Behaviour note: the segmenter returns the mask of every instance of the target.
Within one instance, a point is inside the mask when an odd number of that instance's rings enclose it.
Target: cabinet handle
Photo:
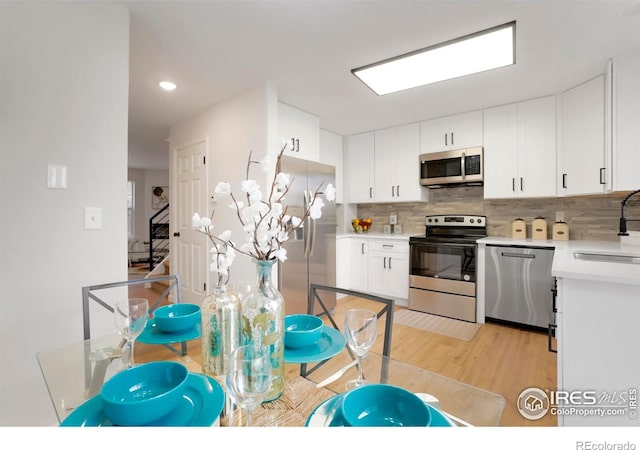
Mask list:
[[[548,351],[553,353],[557,353],[557,349],[553,349],[552,346],[552,340],[554,336],[555,338],[555,330],[557,329],[557,325],[555,324],[550,324],[552,323],[548,324]]]
[[[365,246],[364,241],[361,245],[361,252],[364,256],[365,252]]]
[[[299,140],[300,139],[296,139],[296,152],[299,152],[300,151]]]
[[[382,244],[382,247],[387,248],[392,248],[395,246],[392,244]]]
[[[392,197],[395,197],[395,186],[392,186]]]
[[[369,195],[370,193],[370,198],[372,198],[372,187],[370,187],[370,192]]]
[[[294,152],[296,151],[295,140],[295,138],[291,138],[291,144],[292,148],[291,151]]]
[[[396,187],[396,196],[398,197],[400,196],[400,192],[399,190],[400,186],[398,184]]]
[[[512,178],[512,191],[515,192],[515,178]]]
[[[606,180],[604,178],[605,168],[600,168],[600,184],[606,184]]]
[[[567,181],[567,174],[565,173],[563,174],[562,175],[562,188],[567,188],[566,179]]]
[[[391,262],[392,258],[390,256],[389,259],[389,267],[387,268],[392,269]]]
[[[523,191],[523,177],[520,177],[520,190]]]
[[[448,144],[448,135],[449,134],[445,133],[445,146],[449,145]]]
[[[454,134],[455,133],[451,132],[451,145],[454,145]]]
[[[383,257],[383,268],[387,269],[386,268],[386,257]]]

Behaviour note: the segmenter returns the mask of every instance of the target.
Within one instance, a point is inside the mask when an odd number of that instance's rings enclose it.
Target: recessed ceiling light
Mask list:
[[[515,64],[515,21],[452,40],[352,70],[353,74],[361,80],[377,94],[382,95],[445,80]]]
[[[177,89],[175,88],[177,87],[175,83],[168,81],[161,81],[160,83],[159,81],[159,86],[165,90],[170,91]]]

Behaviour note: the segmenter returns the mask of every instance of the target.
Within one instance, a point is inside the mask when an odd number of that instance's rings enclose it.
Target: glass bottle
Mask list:
[[[227,284],[213,285],[212,293],[205,298],[201,305],[201,324],[202,366],[204,373],[216,377],[220,377],[226,373],[227,359],[233,350],[239,346],[242,337],[240,303],[238,296],[233,293],[229,292]]]
[[[271,363],[271,388],[264,401],[272,401],[280,397],[284,389],[284,300],[281,294],[272,282],[272,270],[275,260],[255,260],[257,271],[257,281],[250,293],[243,297],[241,302],[242,320],[242,338],[243,344],[253,343],[269,347]]]

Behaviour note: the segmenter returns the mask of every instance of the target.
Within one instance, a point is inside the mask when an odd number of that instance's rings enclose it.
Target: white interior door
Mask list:
[[[174,223],[172,252],[176,256],[172,258],[172,273],[180,274],[183,286],[183,301],[200,304],[206,293],[208,251],[206,236],[192,229],[191,225],[193,213],[198,212],[203,216],[208,214],[207,205],[207,173],[205,165],[207,150],[207,140],[174,149],[173,156],[176,192],[176,206],[173,210]]]

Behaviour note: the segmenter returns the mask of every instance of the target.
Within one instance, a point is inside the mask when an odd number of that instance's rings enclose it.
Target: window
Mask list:
[[[127,181],[127,214],[128,232],[128,236],[135,236],[134,222],[135,200],[135,181]]]

